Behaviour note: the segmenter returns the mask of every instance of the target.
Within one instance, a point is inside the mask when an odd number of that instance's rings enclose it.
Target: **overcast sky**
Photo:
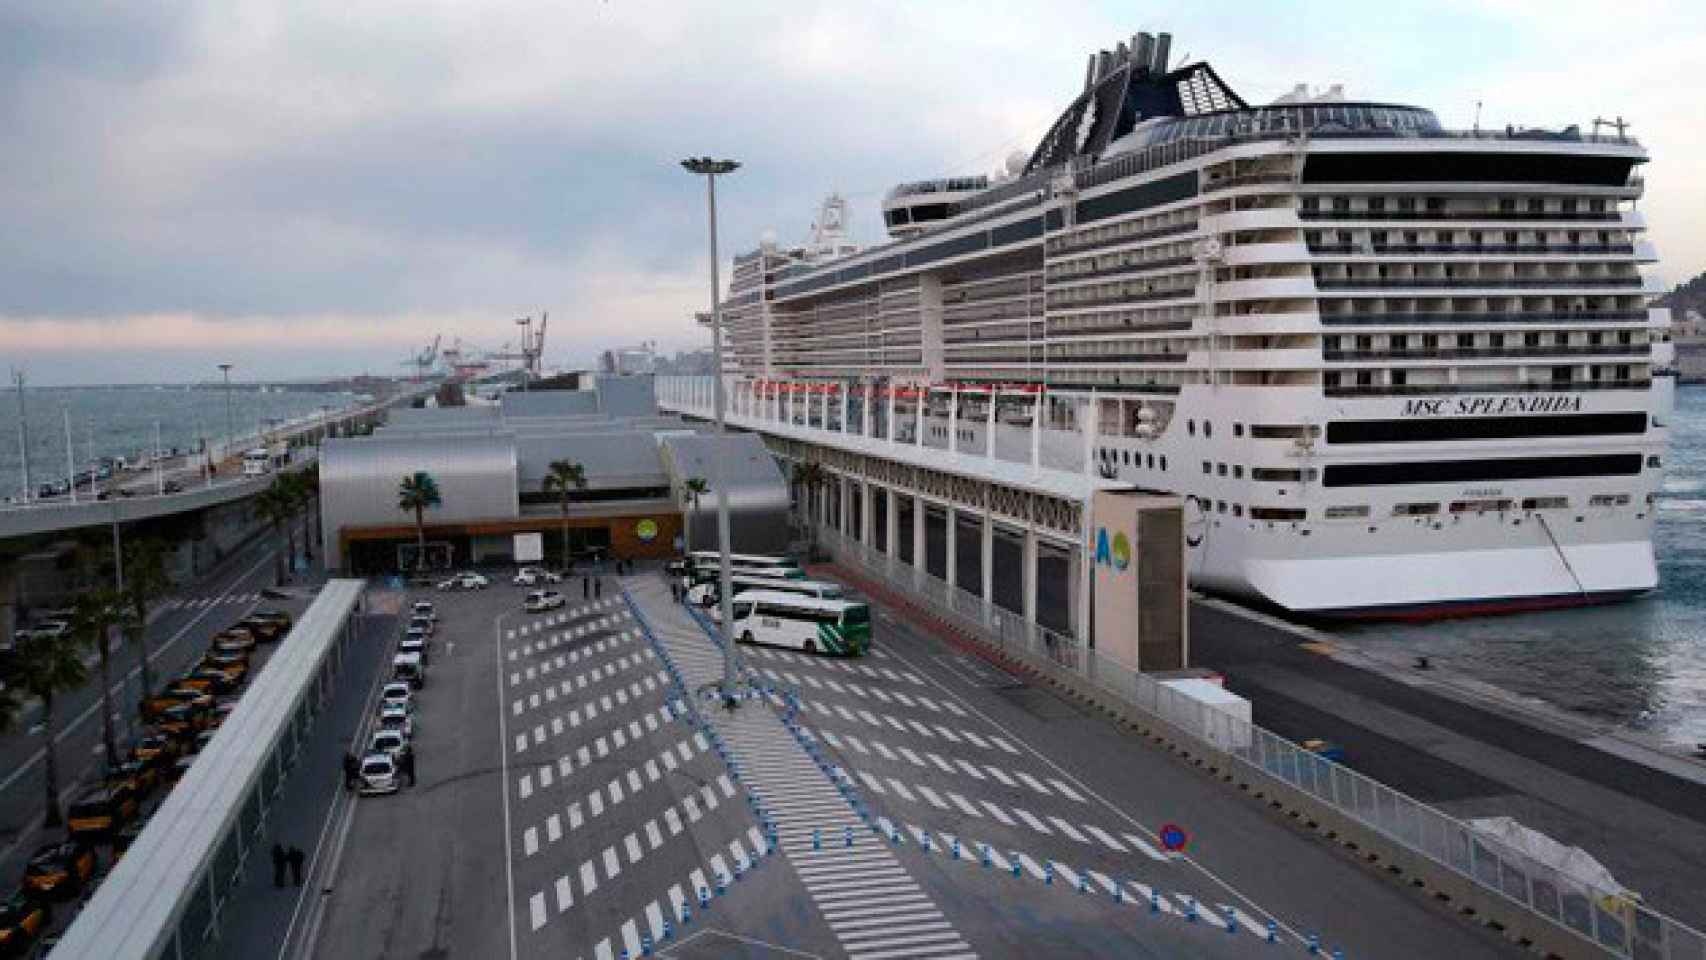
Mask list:
[[[1346,84],[1348,96],[1429,105],[1451,126],[1503,124],[1560,126],[1622,115],[1652,152],[1645,209],[1669,284],[1706,269],[1706,144],[1702,144],[1700,63],[1706,4],[1492,0],[1230,4],[1030,3],[596,2],[117,2],[0,0],[0,364],[25,366],[37,384],[202,378],[228,358],[245,378],[360,372],[393,373],[437,332],[489,350],[514,337],[513,316],[551,312],[547,364],[586,362],[600,349],[645,338],[671,349],[705,342],[688,318],[709,303],[703,186],[677,167],[679,157],[710,152],[746,162],[719,190],[724,255],[753,246],[766,228],[786,242],[803,239],[820,198],[833,189],[849,197],[861,241],[881,240],[879,196],[898,180],[993,170],[1009,151],[1028,150],[1081,84],[1084,55],[1141,29],[1173,31],[1175,55],[1208,60],[1250,102],[1268,102],[1297,82]]]

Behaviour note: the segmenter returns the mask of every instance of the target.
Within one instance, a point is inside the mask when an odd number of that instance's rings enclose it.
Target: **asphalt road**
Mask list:
[[[337,865],[310,953],[322,957],[605,957],[640,954],[651,936],[660,954],[693,957],[1056,955],[1160,957],[1303,953],[1309,934],[1353,957],[1511,957],[1517,949],[1270,815],[1266,807],[1074,705],[964,654],[881,611],[874,655],[853,662],[743,646],[750,677],[778,691],[798,691],[799,712],[789,715],[785,698],[767,695],[726,714],[695,694],[720,668],[720,655],[647,572],[628,579],[647,626],[642,630],[608,580],[602,603],[572,596],[566,609],[542,616],[519,613],[520,587],[433,596],[441,617],[427,686],[420,694],[420,785],[391,797],[360,799],[331,856]],[[1167,855],[1155,834],[1169,820],[1192,834],[1187,856]]]
[[[212,635],[259,606],[260,590],[271,585],[273,548],[271,537],[260,537],[229,556],[219,567],[195,585],[182,588],[172,601],[164,604],[148,626],[153,672],[157,683],[178,673],[204,653]],[[21,712],[16,729],[0,739],[0,880],[18,874],[39,833],[45,795],[44,748],[39,704],[30,704]],[[91,681],[56,700],[57,738],[61,800],[69,804],[79,785],[91,782],[103,771],[100,686],[91,667]],[[134,705],[139,699],[141,684],[135,648],[125,643],[112,652],[115,723],[121,744],[141,732],[135,725]]]

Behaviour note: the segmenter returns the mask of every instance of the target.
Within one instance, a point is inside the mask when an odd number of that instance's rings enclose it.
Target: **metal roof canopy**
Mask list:
[[[232,712],[69,928],[53,953],[56,959],[118,960],[164,956],[192,897],[199,894],[223,842],[238,825],[240,812],[260,783],[262,773],[333,648],[365,589],[364,580],[329,580]]]

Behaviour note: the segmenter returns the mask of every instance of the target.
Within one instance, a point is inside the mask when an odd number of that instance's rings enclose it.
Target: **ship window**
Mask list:
[[[1301,200],[1301,208],[1306,211],[1317,211],[1319,208],[1319,198],[1316,196],[1304,196]]]
[[[1393,386],[1403,386],[1407,384],[1407,371],[1400,369],[1390,370],[1390,381]]]
[[[1532,197],[1527,200],[1527,212],[1536,214],[1544,212],[1544,198]]]
[[[1251,480],[1266,482],[1300,482],[1303,478],[1302,470],[1293,468],[1274,468],[1254,467],[1251,471]]]
[[[1413,212],[1416,208],[1416,202],[1414,197],[1407,196],[1398,198],[1398,207],[1401,212]]]
[[[1369,516],[1370,512],[1369,505],[1335,505],[1326,508],[1324,514],[1325,519],[1338,519],[1361,518]]]
[[[1257,520],[1280,521],[1301,521],[1306,519],[1307,513],[1305,509],[1300,508],[1250,507],[1250,517]]]
[[[1162,470],[1165,471],[1168,469],[1168,465],[1166,456],[1164,454],[1160,459],[1160,465]]]
[[[1205,421],[1203,425],[1204,438],[1212,438],[1212,421]]]
[[[1226,463],[1218,463],[1216,466],[1216,472],[1218,476],[1223,477],[1227,476],[1228,471]]]
[[[1373,372],[1368,370],[1360,370],[1356,372],[1356,386],[1373,386]]]
[[[1651,455],[1646,458],[1646,467],[1653,469],[1657,469],[1662,468],[1662,459],[1657,455]]]
[[[1233,465],[1232,470],[1233,477],[1236,479],[1242,479],[1244,473],[1244,469],[1242,465]]]
[[[1572,214],[1577,213],[1578,201],[1574,198],[1566,198],[1561,201],[1561,209],[1563,213]]]
[[[1330,388],[1338,388],[1341,384],[1341,374],[1337,371],[1331,371],[1323,373],[1323,382],[1325,387]]]
[[[1515,212],[1516,206],[1515,198],[1511,197],[1500,197],[1498,207],[1499,211],[1503,213],[1510,213]]]
[[[1196,425],[1194,419],[1187,419],[1187,430],[1189,435],[1195,436],[1196,430]]]
[[[1522,509],[1527,510],[1552,509],[1567,509],[1569,505],[1568,497],[1553,496],[1551,497],[1535,497],[1525,498],[1522,502]]]
[[[1340,464],[1325,467],[1323,482],[1325,487],[1337,487],[1449,483],[1601,476],[1623,476],[1639,474],[1642,457],[1638,454],[1598,454],[1573,456]]]
[[[1148,454],[1146,459],[1147,461],[1146,465],[1148,469],[1154,469],[1156,465],[1154,454]]]
[[[1474,345],[1474,335],[1471,333],[1459,333],[1456,337],[1456,344],[1459,349],[1472,349]]]
[[[1202,461],[1201,465],[1204,475],[1210,475],[1212,472],[1212,463],[1209,461]]]
[[[1227,502],[1223,501],[1216,501],[1216,512],[1223,514],[1227,512]]]
[[[1243,514],[1243,506],[1240,504],[1233,504],[1232,509],[1234,517],[1241,517]]]
[[[1394,516],[1420,516],[1437,514],[1440,509],[1440,504],[1436,502],[1430,503],[1400,503],[1393,506],[1392,512]]]
[[[1233,432],[1235,437],[1242,437],[1244,434],[1244,425],[1236,421],[1233,426]]]
[[[1369,211],[1376,213],[1385,212],[1386,200],[1384,197],[1370,197],[1367,202]]]
[[[1334,212],[1343,213],[1349,211],[1350,205],[1348,197],[1339,196],[1332,199],[1332,208]]]

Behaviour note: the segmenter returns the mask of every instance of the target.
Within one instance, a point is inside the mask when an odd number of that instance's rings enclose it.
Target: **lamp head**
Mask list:
[[[692,173],[702,175],[714,175],[730,173],[739,168],[740,162],[732,160],[717,160],[705,155],[705,157],[689,158],[681,161],[681,166]]]

